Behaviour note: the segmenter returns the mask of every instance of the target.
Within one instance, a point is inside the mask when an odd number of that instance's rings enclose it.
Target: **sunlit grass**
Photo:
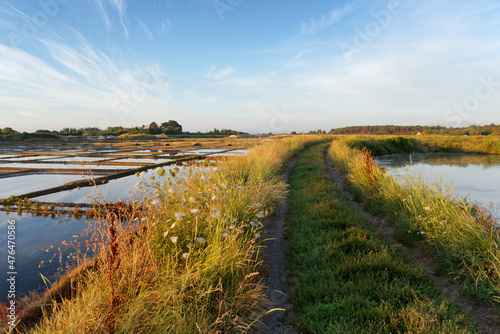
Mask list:
[[[451,186],[443,186],[441,182],[429,182],[424,175],[406,175],[397,180],[375,165],[366,152],[350,148],[345,142],[337,141],[332,144],[329,153],[335,165],[349,179],[349,186],[359,200],[364,200],[368,209],[375,213],[389,216],[395,225],[398,239],[407,243],[419,243],[427,245],[444,267],[443,270],[452,271],[475,297],[487,303],[493,303],[500,294],[500,270],[499,223],[486,208],[468,202],[464,199],[459,198]],[[369,173],[366,165],[374,165]]]
[[[286,186],[280,175],[287,161],[306,146],[325,138],[317,136],[297,136],[292,138],[269,141],[251,150],[247,156],[238,157],[213,165],[183,166],[168,173],[160,167],[153,178],[140,180],[138,188],[152,188],[151,195],[137,200],[147,203],[147,209],[135,210],[127,206],[103,214],[90,232],[91,239],[88,244],[96,254],[96,268],[74,278],[74,285],[79,287],[70,298],[54,305],[53,314],[48,314],[51,308],[46,308],[46,315],[33,333],[131,333],[146,332],[181,333],[244,332],[263,312],[264,287],[261,282],[257,260],[260,240],[264,239],[263,220],[286,193]]]
[[[304,333],[474,333],[482,332],[460,307],[444,296],[434,282],[423,269],[419,268],[395,246],[377,234],[372,223],[366,220],[361,213],[352,207],[332,181],[324,161],[326,146],[310,148],[298,161],[290,179],[290,262],[291,278],[294,288],[295,324],[298,331]]]

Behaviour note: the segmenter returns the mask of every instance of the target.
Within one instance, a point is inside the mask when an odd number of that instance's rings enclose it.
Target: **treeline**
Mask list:
[[[9,127],[0,129],[0,141],[10,141],[25,140],[33,138],[38,139],[57,139],[63,136],[118,136],[126,134],[135,135],[162,135],[160,134],[175,135],[202,136],[223,136],[244,134],[244,132],[237,131],[229,129],[220,129],[215,128],[211,131],[203,133],[198,131],[197,133],[184,132],[181,124],[174,120],[169,120],[168,122],[164,122],[159,125],[154,121],[148,125],[137,126],[132,128],[126,128],[121,126],[109,127],[106,129],[102,129],[95,127],[74,128],[66,127],[58,131],[42,130],[38,130],[33,133],[19,132]]]
[[[439,126],[403,126],[391,125],[375,126],[355,126],[339,128],[330,130],[330,134],[350,134],[381,135],[415,135],[419,134],[426,135],[469,135],[473,136],[478,135],[500,135],[500,125],[497,125],[493,124],[483,126],[475,125],[460,128]]]

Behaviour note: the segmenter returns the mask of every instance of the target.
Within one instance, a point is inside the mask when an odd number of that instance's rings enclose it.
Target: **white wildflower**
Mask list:
[[[214,194],[211,198],[212,201],[216,200],[217,198]]]
[[[229,234],[227,232],[223,232],[225,233],[222,233],[222,236],[225,238],[229,237]]]
[[[255,238],[260,238],[261,234],[260,236],[260,233],[256,233],[255,236]]]
[[[219,210],[215,209],[211,214],[212,217],[217,218],[221,216],[221,212]]]
[[[189,202],[194,203],[196,200],[192,195],[189,199]]]
[[[252,221],[251,220],[250,225],[253,227],[257,226],[256,225],[256,223]]]
[[[164,234],[165,239],[168,235],[169,231],[165,231]]]
[[[190,212],[194,214],[199,212],[199,209],[191,209]]]
[[[176,224],[175,221],[171,226],[170,228],[172,229],[175,228]]]
[[[201,238],[197,238],[196,241],[197,242],[201,244],[205,243],[206,240],[205,239],[200,237]]]
[[[424,210],[428,211],[432,211],[432,208],[430,207],[423,207]]]
[[[179,236],[172,236],[170,239],[172,243],[177,243],[178,237]]]
[[[174,216],[175,216],[177,220],[181,221],[183,220],[183,216],[185,216],[185,213],[179,212],[175,213]]]
[[[188,259],[189,255],[189,253],[183,253],[182,256],[184,259]]]
[[[217,167],[213,167],[213,169],[211,169],[215,172],[218,172],[219,170],[219,168]]]
[[[265,216],[263,211],[261,211],[255,215],[259,218],[263,218]]]
[[[186,245],[188,249],[191,249],[192,248],[192,244],[190,243],[189,243]]]

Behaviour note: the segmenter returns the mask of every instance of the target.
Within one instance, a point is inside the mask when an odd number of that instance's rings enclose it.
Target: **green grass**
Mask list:
[[[335,166],[349,179],[349,186],[357,199],[364,202],[366,206],[372,213],[388,217],[396,229],[396,236],[400,241],[410,245],[418,243],[430,251],[441,264],[444,271],[453,273],[468,292],[484,303],[496,305],[500,295],[500,238],[497,227],[498,223],[487,208],[468,203],[465,199],[459,199],[452,187],[444,187],[441,182],[428,182],[423,175],[412,176],[408,174],[398,182],[377,166],[366,151],[351,149],[345,142],[337,141],[332,144],[329,153]]]
[[[352,148],[360,150],[366,148],[371,154],[375,156],[399,153],[426,152],[459,153],[466,153],[487,154],[496,155],[500,154],[500,142],[499,137],[491,136],[420,136],[403,137],[401,136],[396,137],[378,136],[344,136],[348,145]]]
[[[184,171],[174,169],[169,176],[164,169],[158,168],[156,177],[149,179],[139,179],[138,187],[151,189],[150,196],[140,192],[148,206],[146,210],[133,206],[123,206],[123,210],[111,211],[103,215],[89,231],[91,238],[88,245],[94,249],[97,270],[93,270],[74,278],[72,297],[56,305],[53,314],[48,314],[49,306],[41,322],[32,332],[38,333],[235,333],[247,331],[252,323],[264,312],[264,290],[258,270],[258,253],[262,230],[262,220],[284,196],[287,190],[281,174],[288,160],[295,154],[313,143],[330,139],[319,136],[298,136],[281,140],[267,141],[255,147],[246,155],[218,163],[216,167],[204,165],[180,168]],[[46,300],[51,306],[56,301]]]
[[[290,179],[291,188],[289,197],[290,213],[289,223],[290,243],[289,262],[294,293],[295,325],[301,333],[470,333],[481,332],[477,325],[455,304],[446,298],[423,270],[419,269],[396,247],[377,235],[371,223],[364,219],[361,214],[351,207],[331,179],[324,161],[326,145],[320,145],[309,149],[297,162]]]

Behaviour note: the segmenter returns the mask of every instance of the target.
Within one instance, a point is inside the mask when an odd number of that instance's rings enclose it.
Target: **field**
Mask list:
[[[498,140],[475,137],[450,139],[442,137],[382,137],[298,135],[260,140],[256,138],[206,139],[188,138],[176,141],[122,141],[99,143],[69,143],[55,147],[6,147],[0,168],[5,180],[44,173],[77,174],[91,163],[97,180],[91,198],[73,196],[89,181],[74,180],[52,187],[28,188],[4,196],[2,209],[41,217],[85,214],[91,222],[85,232],[85,236],[63,245],[64,255],[71,257],[74,265],[48,291],[24,300],[17,326],[9,331],[30,331],[34,333],[130,333],[134,332],[197,333],[268,332],[266,318],[271,314],[283,314],[283,305],[275,304],[264,282],[271,269],[259,254],[274,241],[266,236],[277,206],[285,200],[288,204],[286,237],[279,241],[290,245],[287,255],[288,279],[282,291],[291,291],[293,328],[280,319],[272,332],[329,333],[472,333],[495,332],[499,327],[497,306],[500,294],[500,274],[497,221],[486,209],[455,199],[441,189],[410,177],[403,186],[377,166],[371,155],[404,152],[457,152],[498,154]],[[436,272],[459,283],[451,298],[438,280]],[[297,161],[288,181],[283,176],[284,170],[293,161]],[[418,259],[412,252],[433,259],[417,265]],[[334,169],[330,171],[325,156],[330,158]],[[4,317],[4,329],[9,332],[8,318]],[[383,227],[376,225],[381,218],[388,223]],[[118,188],[109,187],[114,182],[121,182]],[[431,261],[439,270],[429,270]],[[336,170],[343,174],[342,179],[334,175]],[[101,193],[110,190],[108,198]]]

